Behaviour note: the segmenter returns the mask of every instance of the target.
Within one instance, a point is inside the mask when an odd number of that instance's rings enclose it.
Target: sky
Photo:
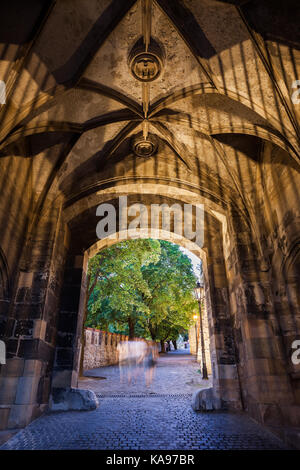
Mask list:
[[[200,262],[200,258],[185,248],[181,247],[180,246],[180,250],[189,257],[192,262],[195,275],[199,278],[199,268],[198,266]]]

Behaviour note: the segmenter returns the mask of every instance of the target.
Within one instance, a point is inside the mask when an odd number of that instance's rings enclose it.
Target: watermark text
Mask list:
[[[97,208],[96,215],[101,218],[96,227],[96,232],[98,239],[110,238],[115,240],[117,230],[119,233],[119,240],[125,239],[142,237],[159,238],[159,234],[160,230],[174,233],[174,239],[182,237],[194,242],[201,248],[204,242],[204,204],[175,204],[170,205],[166,204],[153,204],[146,206],[140,203],[136,203],[128,206],[127,196],[120,196],[118,203],[118,214],[115,205],[108,203],[100,204]]]

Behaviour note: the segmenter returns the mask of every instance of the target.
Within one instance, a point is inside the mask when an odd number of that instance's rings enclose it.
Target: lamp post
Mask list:
[[[205,351],[204,336],[202,318],[202,305],[201,305],[204,299],[204,286],[198,281],[196,286],[194,290],[194,294],[196,299],[198,302],[199,309],[200,329],[201,348],[202,358],[202,379],[208,380],[208,377],[206,361]],[[197,350],[198,348],[198,342],[196,338]]]

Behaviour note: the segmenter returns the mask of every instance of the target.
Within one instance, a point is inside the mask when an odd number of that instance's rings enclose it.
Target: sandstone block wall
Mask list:
[[[83,366],[85,370],[101,367],[118,364],[118,360],[119,360],[117,347],[120,342],[129,340],[129,336],[107,332],[92,328],[85,328],[85,335],[84,362]]]
[[[84,367],[85,370],[105,366],[114,365],[118,363],[118,356],[117,345],[122,341],[128,341],[128,336],[107,332],[92,328],[85,328]]]

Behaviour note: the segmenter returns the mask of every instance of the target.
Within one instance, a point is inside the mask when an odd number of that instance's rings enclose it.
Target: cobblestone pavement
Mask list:
[[[207,381],[201,381],[201,376],[197,371],[199,367],[190,356],[179,353],[160,358],[155,381],[150,390],[146,390],[142,379],[132,388],[124,385],[120,386],[117,367],[101,369],[101,375],[107,376],[107,380],[84,380],[80,386],[87,388],[93,388],[99,397],[100,405],[97,410],[89,412],[57,412],[44,415],[19,432],[3,445],[1,449],[33,450],[78,449],[130,450],[139,449],[163,450],[224,449],[248,449],[271,450],[284,449],[283,444],[274,436],[243,414],[235,414],[223,412],[199,413],[194,412],[191,407],[191,393],[196,388],[207,386]],[[191,380],[198,380],[198,384]],[[100,374],[99,370],[93,372]]]
[[[190,406],[190,397],[165,397],[122,398],[104,397],[97,411],[85,412],[58,412],[43,416],[18,433],[5,444],[1,449],[107,449],[111,450],[142,449],[190,450],[195,449],[283,449],[282,444],[268,432],[244,415],[224,413],[195,413]]]
[[[97,393],[105,395],[110,394],[118,394],[125,395],[135,393],[152,394],[156,393],[161,394],[173,394],[192,393],[197,389],[211,386],[211,379],[207,380],[202,380],[199,370],[199,364],[195,361],[194,357],[187,353],[186,350],[173,351],[164,355],[160,355],[154,376],[154,380],[149,388],[146,387],[143,368],[141,368],[135,384],[128,385],[128,382],[120,383],[119,367],[115,366],[103,367],[91,370],[85,372],[86,378],[80,382],[79,387],[90,389]]]

